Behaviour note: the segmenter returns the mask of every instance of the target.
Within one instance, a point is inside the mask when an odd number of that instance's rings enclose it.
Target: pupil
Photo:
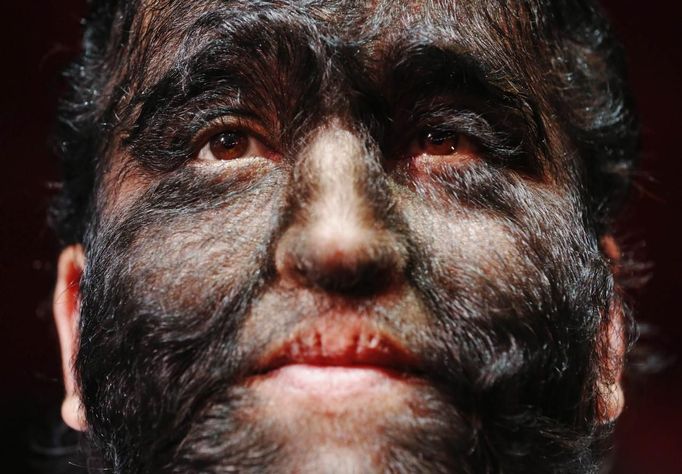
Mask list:
[[[441,145],[445,142],[448,137],[442,134],[438,135],[438,134],[429,133],[428,138],[428,140],[432,143],[436,145]]]
[[[426,139],[430,142],[435,145],[441,145],[452,138],[451,136],[445,133],[431,132],[430,132],[426,135]]]
[[[219,136],[218,142],[222,147],[226,149],[230,149],[236,147],[239,143],[240,138],[238,134],[231,132],[227,133],[224,133]]]

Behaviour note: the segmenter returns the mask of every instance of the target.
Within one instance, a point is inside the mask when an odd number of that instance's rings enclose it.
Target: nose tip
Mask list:
[[[399,278],[404,269],[404,259],[397,240],[386,230],[351,225],[336,226],[325,223],[307,229],[303,226],[290,229],[281,241],[276,253],[276,267],[282,277],[303,286],[321,289],[327,292],[343,295],[360,297],[382,292]]]

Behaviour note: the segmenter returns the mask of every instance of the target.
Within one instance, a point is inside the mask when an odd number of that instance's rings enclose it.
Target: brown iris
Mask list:
[[[218,160],[231,160],[244,156],[248,149],[249,145],[249,138],[244,134],[237,131],[225,131],[213,137],[209,143],[210,151],[214,158]]]
[[[444,132],[426,131],[420,136],[419,145],[422,153],[429,155],[436,156],[450,155],[455,153],[459,145],[459,134],[450,132]]]

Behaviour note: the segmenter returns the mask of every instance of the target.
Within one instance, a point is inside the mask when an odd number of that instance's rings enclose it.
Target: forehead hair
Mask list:
[[[525,138],[530,153],[547,154],[577,175],[573,183],[585,206],[585,222],[598,233],[605,233],[623,200],[638,153],[638,126],[626,82],[623,53],[599,7],[590,0],[424,1],[407,2],[338,0],[334,1],[148,0],[115,1],[92,0],[83,38],[83,53],[65,75],[71,87],[58,112],[57,151],[63,166],[63,186],[52,207],[51,220],[63,245],[81,241],[94,212],[99,177],[117,139],[135,150],[135,138],[147,127],[149,115],[166,105],[181,101],[197,80],[197,69],[203,60],[203,74],[217,68],[237,69],[248,60],[268,55],[268,45],[304,63],[301,68],[315,67],[300,80],[333,83],[337,70],[333,59],[341,57],[347,71],[343,80],[368,97],[369,106],[381,107],[370,96],[421,87],[455,75],[460,81],[444,82],[444,87],[476,89],[477,93],[498,98],[493,107],[516,111],[511,120],[527,121]],[[330,109],[338,97],[330,87],[324,101]],[[561,136],[568,146],[558,149],[552,137]]]

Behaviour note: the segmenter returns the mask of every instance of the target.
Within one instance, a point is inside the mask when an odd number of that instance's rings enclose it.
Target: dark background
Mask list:
[[[63,86],[58,74],[78,51],[80,21],[85,9],[83,0],[8,1],[0,10],[0,158],[2,162],[0,196],[0,471],[11,473],[31,472],[25,460],[40,457],[43,448],[51,443],[46,427],[54,424],[62,391],[59,354],[50,311],[56,244],[45,222],[47,202],[58,176],[56,161],[46,145],[57,98]],[[631,204],[625,211],[619,236],[627,251],[649,266],[650,282],[632,294],[638,318],[654,327],[653,335],[645,337],[670,362],[664,371],[629,384],[626,409],[619,425],[615,473],[620,474],[682,474],[682,365],[675,360],[682,356],[682,320],[680,311],[682,247],[678,224],[682,214],[682,169],[680,153],[682,99],[680,94],[682,63],[679,34],[682,9],[677,2],[629,0],[609,0],[603,2],[629,52],[631,79],[644,127],[644,159]]]

